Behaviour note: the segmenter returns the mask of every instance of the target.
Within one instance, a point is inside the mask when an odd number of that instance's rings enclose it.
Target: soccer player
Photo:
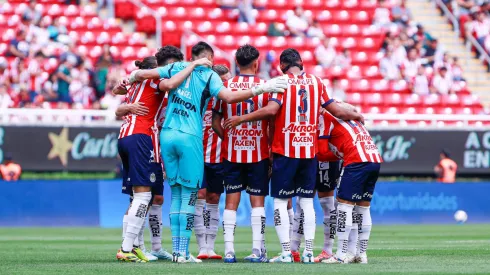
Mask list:
[[[220,197],[224,191],[223,180],[223,168],[221,154],[221,138],[212,130],[212,114],[213,106],[217,101],[213,98],[208,105],[204,116],[203,123],[204,169],[204,178],[201,188],[198,193],[198,198],[196,204],[196,211],[194,224],[196,238],[199,248],[198,259],[222,259],[221,255],[216,254],[214,250],[216,237],[218,230],[220,215],[218,206]],[[212,69],[218,74],[223,82],[231,78],[231,75],[228,68],[223,65],[215,65]]]
[[[306,263],[314,263],[313,244],[315,233],[315,214],[313,204],[317,163],[315,156],[317,152],[317,130],[319,111],[323,107],[335,116],[347,120],[363,120],[362,115],[341,107],[328,97],[325,86],[320,78],[303,72],[303,64],[300,54],[294,49],[290,48],[282,52],[280,56],[280,68],[287,78],[288,88],[284,94],[273,94],[267,106],[249,114],[230,118],[225,123],[225,128],[232,128],[242,123],[262,120],[275,116],[275,128],[272,146],[273,160],[271,184],[271,195],[274,199],[274,223],[282,248],[281,255],[269,261],[284,263],[293,261],[292,257],[289,231],[290,227],[289,217],[287,209],[289,199],[295,196],[299,197],[299,203],[305,214],[303,226],[305,238],[305,249],[302,256],[302,261]]]
[[[169,78],[170,83],[169,101],[166,113],[166,118],[160,135],[162,154],[166,169],[168,181],[171,187],[172,193],[170,215],[173,246],[173,261],[181,263],[202,262],[190,255],[188,249],[194,223],[195,205],[203,177],[204,164],[202,138],[202,122],[205,109],[211,97],[216,97],[228,103],[240,102],[266,92],[283,92],[286,87],[286,82],[284,78],[273,79],[260,86],[238,92],[233,92],[223,86],[222,82],[218,75],[209,68],[204,66],[195,67],[194,63],[178,62],[152,70],[138,70],[131,73],[130,82],[141,81],[147,79]],[[210,68],[215,54],[213,50],[206,42],[199,42],[191,49],[193,61],[199,58],[207,58]],[[180,76],[185,76],[182,80]]]
[[[264,200],[269,191],[269,119],[248,123],[232,128],[223,129],[221,120],[234,116],[239,116],[250,113],[267,105],[268,97],[264,95],[259,95],[243,102],[230,104],[221,103],[216,106],[213,116],[213,128],[219,136],[223,138],[222,152],[223,156],[224,176],[226,195],[226,205],[223,214],[223,223],[225,250],[224,263],[236,263],[234,244],[234,239],[237,217],[237,211],[241,196],[241,192],[245,190],[249,194],[252,208],[251,219],[253,242],[252,254],[244,259],[253,262],[267,262],[264,240],[265,228],[265,218]],[[235,59],[241,73],[224,83],[230,90],[235,91],[252,88],[265,82],[255,75],[258,69],[259,51],[253,46],[246,44],[236,50]]]
[[[373,195],[376,182],[378,178],[380,167],[382,160],[378,150],[369,133],[362,123],[357,120],[348,120],[335,118],[328,111],[322,114],[327,125],[330,124],[329,128],[324,127],[322,136],[330,136],[329,141],[329,145],[332,152],[339,157],[343,159],[343,169],[337,191],[337,225],[338,248],[335,256],[321,261],[324,263],[352,263],[357,262],[364,263],[368,262],[366,252],[372,226],[372,221],[370,211],[370,203]],[[358,229],[358,239],[350,240],[354,236],[350,235],[352,230],[357,230],[353,226],[353,213],[354,209],[357,214]],[[348,251],[348,241],[357,242],[357,250],[355,255]]]

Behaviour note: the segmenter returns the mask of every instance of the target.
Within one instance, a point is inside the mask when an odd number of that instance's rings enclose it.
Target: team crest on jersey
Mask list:
[[[150,178],[150,182],[154,183],[156,181],[156,177],[155,173],[151,173]]]
[[[208,127],[212,125],[212,111],[206,111],[203,118],[203,126]]]

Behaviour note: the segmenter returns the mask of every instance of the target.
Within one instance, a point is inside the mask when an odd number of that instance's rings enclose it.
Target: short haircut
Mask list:
[[[281,53],[280,57],[281,69],[284,73],[290,69],[292,67],[297,67],[303,70],[303,63],[300,55],[298,51],[292,48],[288,48]],[[283,68],[282,64],[286,65]]]
[[[168,45],[168,46],[161,47],[155,55],[158,65],[159,66],[163,66],[167,64],[169,59],[175,59],[178,61],[183,61],[184,59],[183,53],[177,47]]]
[[[202,52],[207,51],[211,52],[214,56],[214,51],[211,46],[207,43],[203,41],[201,41],[192,47],[191,52],[192,56],[199,56]]]
[[[136,62],[135,60],[135,65],[140,69],[152,69],[157,67],[157,61],[155,56],[150,56],[145,58],[141,61],[137,60]]]
[[[212,68],[213,71],[217,73],[220,77],[228,73],[229,73],[229,68],[224,65],[214,65]]]
[[[242,46],[237,49],[235,56],[237,62],[240,67],[248,67],[253,62],[259,58],[260,54],[258,50],[254,47],[248,44],[246,44]]]

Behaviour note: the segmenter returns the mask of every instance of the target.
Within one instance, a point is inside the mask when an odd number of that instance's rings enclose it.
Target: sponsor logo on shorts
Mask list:
[[[262,190],[260,189],[255,189],[248,187],[246,189],[247,192],[256,194],[260,194]]]
[[[274,224],[275,226],[279,226],[281,225],[281,221],[279,209],[275,209],[274,212]]]
[[[154,163],[155,161],[155,154],[153,150],[150,150],[150,156],[149,163]]]
[[[362,196],[356,193],[352,195],[352,199],[355,200],[361,200],[362,198]]]
[[[372,199],[373,195],[368,192],[366,192],[363,194],[363,198],[367,198]]]
[[[302,194],[309,195],[314,193],[314,190],[307,190],[300,187],[296,190],[297,195],[298,194]]]
[[[137,211],[135,216],[139,218],[140,218],[144,219],[146,216],[147,207],[149,207],[145,204],[140,204],[138,207]]]
[[[294,190],[288,191],[284,191],[286,190],[282,189],[280,190],[278,195],[281,196],[287,196],[292,195],[294,194]]]
[[[226,188],[227,191],[237,190],[242,188],[244,186],[241,184],[237,184],[239,185],[227,185]]]
[[[155,173],[151,173],[150,177],[150,181],[151,183],[155,183],[156,179],[156,177]]]
[[[191,231],[193,229],[194,223],[194,214],[188,213],[186,215],[186,219],[187,223],[186,226],[186,230]]]

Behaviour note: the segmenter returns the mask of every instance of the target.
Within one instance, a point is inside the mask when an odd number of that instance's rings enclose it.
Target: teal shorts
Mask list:
[[[202,141],[199,137],[181,132],[181,131],[170,129],[162,129],[160,135],[161,154],[163,161],[167,177],[167,180],[170,186],[177,184],[190,188],[200,188],[202,183],[204,168],[203,146]]]

